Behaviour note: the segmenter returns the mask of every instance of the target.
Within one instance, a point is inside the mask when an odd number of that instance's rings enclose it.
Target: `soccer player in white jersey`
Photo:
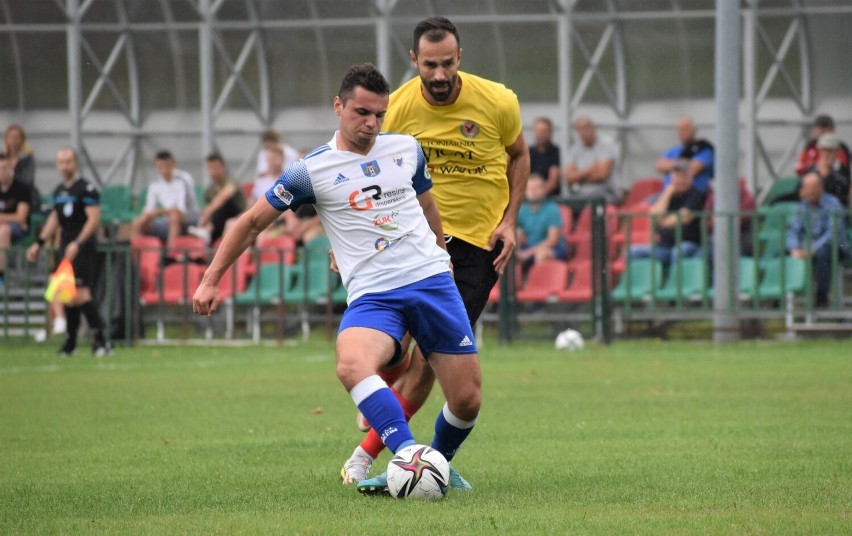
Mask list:
[[[383,75],[371,64],[350,67],[334,100],[334,109],[339,118],[339,129],[328,143],[314,150],[285,171],[272,188],[249,210],[241,216],[227,233],[193,297],[193,311],[198,314],[213,314],[221,303],[217,285],[226,270],[269,224],[285,210],[294,210],[304,204],[314,204],[328,235],[348,294],[349,305],[342,318],[336,343],[337,375],[359,409],[392,452],[415,443],[398,400],[377,373],[383,368],[392,367],[405,354],[400,342],[410,330],[441,385],[447,401],[437,416],[432,446],[450,461],[474,426],[481,404],[481,372],[474,338],[461,297],[453,281],[439,213],[430,193],[431,180],[421,147],[411,135],[379,134],[388,104],[390,89]]]

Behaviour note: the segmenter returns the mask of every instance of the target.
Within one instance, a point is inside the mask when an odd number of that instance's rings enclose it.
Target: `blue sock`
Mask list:
[[[451,413],[446,402],[435,423],[435,435],[432,442],[432,448],[442,453],[448,462],[451,461],[461,445],[470,433],[476,422],[476,418],[471,421],[463,421]]]
[[[383,442],[391,452],[396,453],[399,449],[414,443],[412,435],[399,402],[383,380],[377,374],[366,378],[357,384],[349,393],[363,415],[379,435]]]

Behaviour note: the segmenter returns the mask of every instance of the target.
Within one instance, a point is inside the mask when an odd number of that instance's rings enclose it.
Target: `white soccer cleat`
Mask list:
[[[351,457],[345,463],[341,471],[340,476],[344,485],[360,482],[367,479],[374,459],[365,452],[359,444],[354,451]]]

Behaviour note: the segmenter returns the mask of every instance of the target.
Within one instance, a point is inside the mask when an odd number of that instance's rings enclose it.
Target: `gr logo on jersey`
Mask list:
[[[276,183],[273,188],[273,194],[286,205],[290,205],[294,198],[293,194],[288,191],[282,183]]]
[[[378,201],[381,197],[382,189],[377,185],[372,185],[359,190],[353,191],[349,197],[349,204],[352,209],[359,211],[365,211],[373,208],[373,200]],[[372,195],[369,193],[373,192]]]

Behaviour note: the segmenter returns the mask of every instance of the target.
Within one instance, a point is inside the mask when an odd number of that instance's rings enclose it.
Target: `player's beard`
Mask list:
[[[448,80],[439,83],[433,82],[424,82],[425,87],[434,100],[441,102],[448,100],[453,93],[456,84],[458,80],[458,75],[455,75]],[[434,89],[437,87],[446,87],[447,89],[445,93],[436,93]]]

